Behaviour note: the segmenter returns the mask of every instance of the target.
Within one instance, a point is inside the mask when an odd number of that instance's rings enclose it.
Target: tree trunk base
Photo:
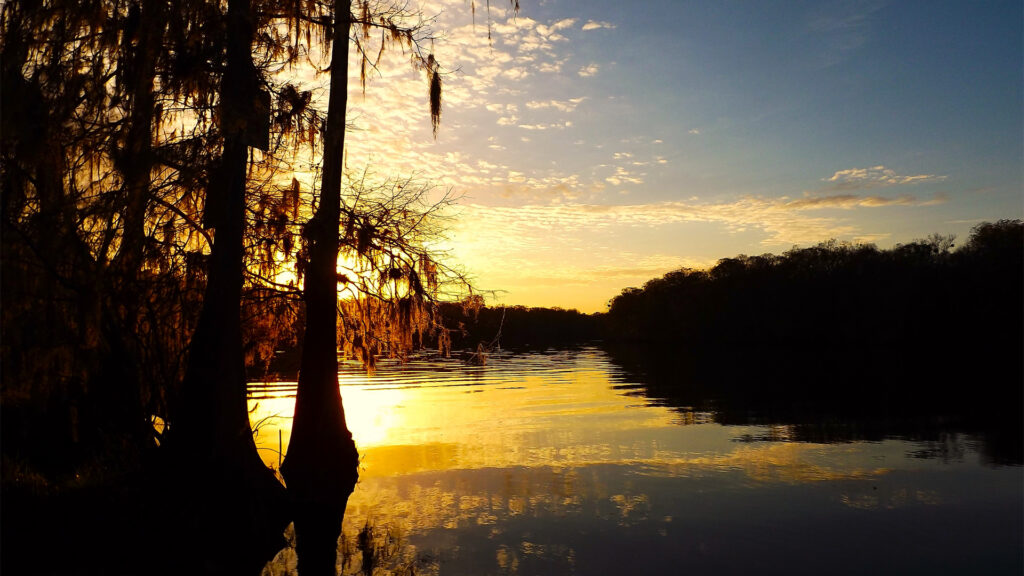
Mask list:
[[[164,524],[157,546],[157,554],[167,565],[204,574],[259,574],[263,566],[287,545],[283,532],[292,518],[287,491],[269,468],[236,456],[205,462],[184,457],[180,454],[169,454],[156,476],[157,494],[166,496],[156,505],[158,518],[153,520]]]
[[[337,573],[338,541],[341,534],[347,500],[352,491],[350,488],[340,506],[321,505],[312,503],[296,503],[294,510],[294,522],[298,571],[303,576],[335,575]]]

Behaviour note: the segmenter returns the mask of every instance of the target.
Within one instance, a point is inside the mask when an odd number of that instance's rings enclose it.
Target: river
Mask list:
[[[985,438],[956,430],[887,434],[870,439],[807,435],[806,425],[778,422],[737,423],[711,409],[687,406],[652,394],[641,374],[625,369],[602,349],[491,354],[483,366],[426,354],[402,364],[383,362],[372,376],[354,364],[344,364],[339,377],[347,418],[361,456],[360,477],[346,512],[338,567],[346,574],[360,571],[359,531],[372,526],[378,573],[451,574],[775,574],[1024,574],[1024,468],[993,459]],[[295,382],[250,383],[251,418],[265,463],[277,468],[280,449],[287,450]],[[285,548],[264,570],[264,575],[294,574],[295,551]]]

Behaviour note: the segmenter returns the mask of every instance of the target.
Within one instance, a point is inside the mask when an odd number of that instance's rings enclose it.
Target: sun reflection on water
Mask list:
[[[371,478],[459,470],[526,468],[576,469],[600,465],[619,465],[649,476],[690,477],[725,471],[740,471],[753,481],[798,483],[876,477],[889,471],[873,449],[874,459],[866,461],[860,445],[839,446],[789,442],[783,426],[749,428],[718,426],[709,416],[691,412],[682,414],[660,406],[644,406],[615,388],[614,374],[587,364],[585,355],[578,370],[534,373],[502,365],[470,376],[456,370],[436,371],[427,379],[422,371],[394,366],[374,374],[342,373],[340,379],[347,420],[361,454],[361,477],[364,483]],[[278,462],[278,440],[282,452],[286,452],[294,401],[295,383],[283,382],[266,389],[254,384],[250,418],[257,430],[257,442],[266,463],[274,468]],[[745,437],[768,437],[774,441],[736,442]],[[902,460],[895,453],[891,461]]]
[[[941,461],[906,457],[913,445],[897,440],[824,444],[797,441],[788,426],[723,426],[707,413],[674,410],[636,396],[601,352],[586,350],[559,356],[530,355],[495,358],[486,368],[433,359],[404,366],[384,365],[372,376],[346,367],[340,379],[347,419],[361,456],[360,479],[347,507],[345,530],[355,534],[367,523],[394,527],[406,536],[410,552],[423,552],[454,573],[586,573],[632,569],[594,561],[627,541],[659,561],[689,554],[726,561],[737,538],[746,538],[745,546],[769,555],[818,536],[810,520],[827,512],[833,517],[944,505],[959,480]],[[256,441],[268,466],[278,466],[278,437],[286,452],[294,400],[294,382],[251,386],[251,421],[261,423]],[[799,536],[783,542],[766,536],[781,521]],[[696,542],[690,539],[693,530],[716,526]],[[970,461],[954,471],[967,477],[976,469]],[[999,481],[1012,486],[1012,476]]]

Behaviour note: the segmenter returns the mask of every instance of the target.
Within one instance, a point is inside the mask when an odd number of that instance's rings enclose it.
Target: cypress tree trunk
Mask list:
[[[134,48],[126,51],[126,80],[129,87],[129,112],[123,146],[116,165],[123,176],[124,201],[122,205],[123,233],[113,268],[113,281],[101,290],[107,297],[102,310],[105,340],[110,343],[110,352],[100,379],[104,390],[92,401],[100,418],[111,420],[115,430],[142,441],[149,432],[145,416],[142,391],[148,384],[142,376],[141,363],[137,334],[144,288],[139,284],[144,255],[146,210],[149,203],[153,163],[152,146],[155,124],[155,97],[154,88],[157,62],[162,41],[168,6],[166,0],[142,0],[130,7],[129,25],[123,32],[124,42],[130,43],[132,37],[137,38]]]
[[[337,547],[346,505],[357,480],[358,455],[347,425],[339,389],[337,355],[337,266],[340,219],[341,178],[345,131],[351,0],[336,1],[331,66],[330,93],[324,143],[324,159],[319,208],[305,230],[310,246],[310,260],[304,287],[306,318],[295,411],[287,455],[281,469],[294,505],[296,544],[299,568],[303,574],[335,574]]]
[[[336,1],[331,66],[330,97],[325,131],[324,158],[319,208],[307,226],[306,233],[310,246],[310,259],[304,287],[306,322],[294,419],[287,455],[281,470],[293,499],[342,510],[357,478],[358,455],[346,423],[339,389],[337,355],[337,267],[340,217],[342,162],[344,148],[351,7],[351,0]]]
[[[152,145],[154,117],[154,82],[156,71],[156,62],[160,46],[167,3],[163,0],[142,0],[141,5],[132,6],[136,30],[125,30],[126,36],[136,35],[138,39],[131,59],[129,83],[131,92],[128,125],[120,169],[123,173],[125,194],[124,233],[118,256],[126,276],[133,276],[140,268],[144,241],[145,213],[148,201],[152,167]]]
[[[229,1],[227,65],[221,87],[222,126],[224,131],[224,146],[220,176],[207,192],[207,212],[216,211],[218,216],[212,223],[217,230],[209,259],[208,279],[199,320],[191,343],[181,405],[174,415],[173,430],[177,441],[185,444],[195,457],[201,456],[204,461],[216,462],[224,457],[259,461],[248,420],[240,314],[243,279],[243,230],[245,218],[245,199],[247,151],[243,135],[244,129],[238,111],[242,109],[247,98],[248,70],[252,67],[251,54],[252,32],[248,0]]]
[[[243,280],[243,242],[247,157],[245,134],[246,112],[251,110],[257,88],[252,58],[253,25],[249,0],[228,0],[227,63],[221,86],[221,123],[225,138],[219,189],[211,186],[207,193],[207,209],[215,212],[216,234],[209,261],[208,280],[200,317],[191,345],[181,404],[175,412],[169,439],[175,457],[172,461],[182,475],[170,490],[185,490],[186,507],[193,507],[198,518],[193,521],[201,543],[210,546],[206,555],[223,570],[237,572],[240,566],[249,566],[254,573],[279,549],[287,518],[283,509],[284,489],[260,459],[254,441],[248,417],[240,315]]]

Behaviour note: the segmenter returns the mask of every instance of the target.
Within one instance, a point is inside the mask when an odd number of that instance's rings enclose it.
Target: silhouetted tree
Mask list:
[[[584,344],[601,338],[601,316],[566,309],[516,306],[485,306],[481,296],[472,296],[462,301],[444,303],[441,308],[445,330],[439,333],[448,333],[452,349],[460,349],[474,354],[478,351],[489,352],[498,348],[541,348],[551,346],[570,346]]]
[[[207,489],[188,509],[228,519],[203,532],[241,535],[247,518],[280,518],[272,509],[281,489],[256,454],[246,410],[245,365],[266,363],[280,340],[295,339],[295,327],[306,329],[303,392],[297,422],[295,450],[311,438],[314,452],[338,456],[335,469],[354,479],[354,449],[343,420],[335,373],[338,338],[370,367],[378,354],[401,355],[436,326],[435,306],[444,277],[459,278],[426,249],[423,240],[436,232],[434,214],[450,201],[426,202],[430,187],[395,178],[372,184],[356,178],[342,187],[347,55],[333,57],[331,101],[325,116],[311,95],[271,71],[302,64],[307,54],[356,46],[365,66],[378,63],[365,53],[371,32],[414,53],[414,64],[426,73],[432,121],[436,133],[441,101],[439,64],[419,47],[431,37],[401,5],[309,2],[282,4],[260,0],[139,0],[130,2],[46,0],[6,2],[1,12],[2,143],[0,147],[2,262],[3,385],[4,481],[72,482],[85,467],[110,475],[138,466],[149,454],[174,457],[164,471],[202,470],[202,482],[180,476],[159,488],[178,493]],[[303,189],[290,171],[301,149],[323,156],[322,186]],[[289,454],[295,493],[302,492],[301,474],[314,478],[313,458],[300,467]],[[357,263],[347,278],[336,273],[339,249]],[[350,298],[338,304],[339,284]]]
[[[338,1],[334,7],[331,52],[331,89],[325,128],[324,163],[317,212],[304,229],[308,244],[309,263],[306,269],[304,294],[306,320],[296,405],[289,448],[282,472],[295,494],[302,499],[314,498],[326,500],[333,496],[330,503],[343,510],[349,492],[343,486],[355,484],[357,455],[345,419],[337,379],[337,286],[338,236],[341,208],[342,157],[344,146],[349,50],[348,36],[351,23],[351,2]]]
[[[412,296],[391,292],[387,298],[400,304],[392,318],[408,330],[410,315],[418,314],[426,293],[420,274],[430,275],[435,266],[425,252],[418,261],[401,261],[411,245],[398,234],[402,227],[401,216],[390,214],[382,221],[372,222],[372,215],[356,212],[356,201],[346,212],[346,233],[341,236],[342,198],[342,165],[345,137],[350,30],[357,30],[355,43],[365,68],[368,58],[360,41],[368,40],[371,28],[384,28],[383,43],[397,43],[413,50],[416,64],[425,69],[429,80],[429,100],[435,135],[440,114],[441,92],[439,69],[433,55],[421,56],[415,35],[421,24],[405,25],[408,18],[402,8],[381,12],[382,7],[359,1],[356,15],[351,1],[337,1],[322,21],[333,28],[330,34],[324,33],[325,45],[330,45],[330,95],[324,127],[323,164],[316,212],[303,228],[306,260],[303,267],[305,324],[295,412],[289,446],[281,471],[298,506],[297,537],[310,538],[306,525],[337,526],[330,533],[336,541],[344,508],[357,478],[357,452],[345,419],[338,383],[338,284],[349,282],[338,274],[339,244],[353,243],[357,258],[367,258],[375,273],[385,273],[384,281],[405,280]],[[374,357],[367,333],[352,342],[371,366]],[[366,293],[356,295],[365,309],[374,305]],[[323,568],[333,570],[332,555],[326,554]],[[380,245],[392,243],[393,250]]]
[[[153,435],[148,416],[160,411],[159,376],[141,361],[153,335],[145,329],[153,316],[163,316],[176,305],[171,298],[158,303],[139,294],[152,289],[155,277],[168,276],[152,267],[152,245],[141,239],[124,237],[142,229],[139,209],[148,199],[150,155],[147,145],[153,136],[152,83],[162,29],[156,25],[141,33],[138,23],[151,17],[137,6],[53,1],[43,3],[13,2],[3,6],[3,171],[4,331],[9,347],[5,347],[4,407],[19,435],[33,429],[14,410],[43,425],[54,415],[71,423],[52,430],[66,430],[73,446],[112,449],[120,443],[143,448]],[[52,450],[71,464],[74,447]],[[53,317],[44,330],[38,328],[39,313]],[[13,399],[32,395],[36,406]],[[48,365],[49,376],[40,379],[39,368]],[[49,396],[41,412],[38,399]],[[146,7],[160,11],[159,2]]]

